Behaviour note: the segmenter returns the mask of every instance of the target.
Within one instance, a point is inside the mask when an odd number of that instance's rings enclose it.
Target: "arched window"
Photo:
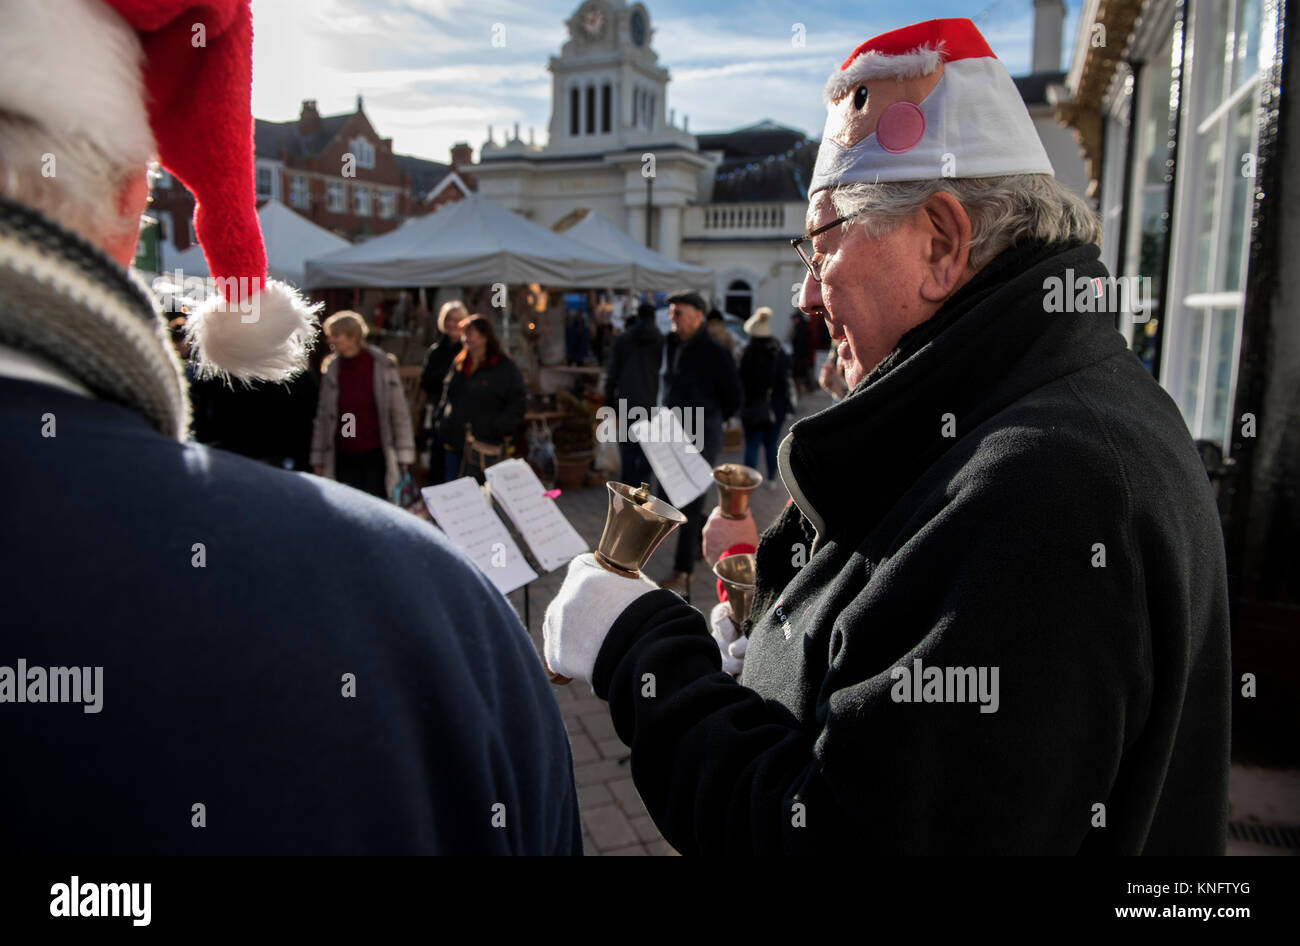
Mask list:
[[[724,311],[741,319],[748,319],[752,313],[753,299],[753,291],[749,283],[743,280],[735,280],[729,283],[724,302]]]
[[[587,134],[594,134],[596,130],[596,100],[595,87],[589,84],[586,88],[586,108],[585,129]]]
[[[569,132],[571,136],[576,136],[580,134],[580,94],[579,90],[576,86],[569,89]]]

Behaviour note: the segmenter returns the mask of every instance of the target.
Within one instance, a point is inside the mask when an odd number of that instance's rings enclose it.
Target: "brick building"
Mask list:
[[[259,208],[266,200],[277,199],[311,221],[353,242],[393,230],[405,219],[427,213],[470,192],[474,185],[473,175],[456,171],[471,164],[472,152],[466,143],[452,147],[450,164],[394,153],[392,139],[380,137],[366,115],[359,95],[355,112],[321,116],[314,100],[305,100],[297,120],[282,122],[255,120],[256,185]],[[165,243],[181,251],[196,242],[192,225],[194,199],[187,189],[164,171],[154,182],[150,213],[159,219]]]

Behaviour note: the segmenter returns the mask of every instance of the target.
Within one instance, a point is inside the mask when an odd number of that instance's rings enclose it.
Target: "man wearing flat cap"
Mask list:
[[[795,425],[780,447],[780,472],[793,501],[758,541],[756,590],[739,679],[726,673],[705,617],[675,596],[576,558],[545,620],[545,657],[553,672],[587,682],[609,705],[617,733],[629,745],[636,788],[666,839],[683,853],[1222,854],[1226,829],[1229,714],[1228,610],[1223,543],[1211,489],[1179,410],[1126,346],[1103,299],[1060,312],[1060,292],[1099,293],[1109,277],[1099,258],[1100,229],[1092,211],[1059,184],[1011,78],[969,19],[923,22],[878,36],[855,49],[826,85],[828,119],[811,185],[805,237],[795,244],[806,270],[799,307],[825,318],[852,393]],[[715,549],[758,538],[714,518],[706,528]]]

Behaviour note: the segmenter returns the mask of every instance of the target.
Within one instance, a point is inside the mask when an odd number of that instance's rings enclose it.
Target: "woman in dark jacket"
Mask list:
[[[470,315],[461,301],[449,301],[440,308],[437,323],[439,338],[428,350],[419,383],[426,395],[427,410],[423,422],[420,449],[429,451],[428,476],[429,486],[444,482],[445,464],[443,460],[444,446],[436,432],[437,410],[442,401],[446,383],[452,363],[462,349],[463,327]]]
[[[513,435],[521,422],[525,409],[526,391],[521,373],[513,361],[502,351],[491,322],[482,316],[476,314],[464,324],[464,347],[454,360],[446,379],[445,392],[437,412],[437,432],[444,445],[446,481],[459,478],[467,428],[476,442],[488,445],[501,445],[506,437]],[[476,477],[481,477],[481,470],[474,470]]]
[[[741,413],[744,436],[744,464],[757,469],[760,447],[765,450],[768,482],[774,484],[778,480],[777,451],[783,421],[795,408],[791,395],[791,360],[777,339],[771,335],[771,309],[761,306],[744,325],[750,340],[742,355],[739,369],[745,397]]]

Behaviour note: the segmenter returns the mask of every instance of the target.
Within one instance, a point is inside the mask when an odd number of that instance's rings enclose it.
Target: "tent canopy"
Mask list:
[[[307,258],[332,252],[350,246],[348,241],[313,223],[275,199],[271,199],[257,212],[266,250],[268,273],[271,277],[301,287],[304,282],[304,263]],[[163,262],[167,273],[179,269],[187,276],[206,277],[210,274],[200,246],[195,245],[183,251],[171,254]]]
[[[564,236],[587,246],[603,250],[632,263],[634,267],[634,277],[628,285],[643,290],[671,290],[685,287],[712,290],[714,286],[714,273],[710,269],[677,261],[643,246],[611,221],[594,211],[588,211],[581,219],[561,231]]]
[[[308,259],[305,269],[308,289],[358,286],[396,288],[423,285],[519,284],[532,282],[563,287],[615,287],[633,284],[633,266],[603,250],[589,247],[539,226],[480,195],[474,193],[427,216],[414,219],[388,233],[338,251]]]

